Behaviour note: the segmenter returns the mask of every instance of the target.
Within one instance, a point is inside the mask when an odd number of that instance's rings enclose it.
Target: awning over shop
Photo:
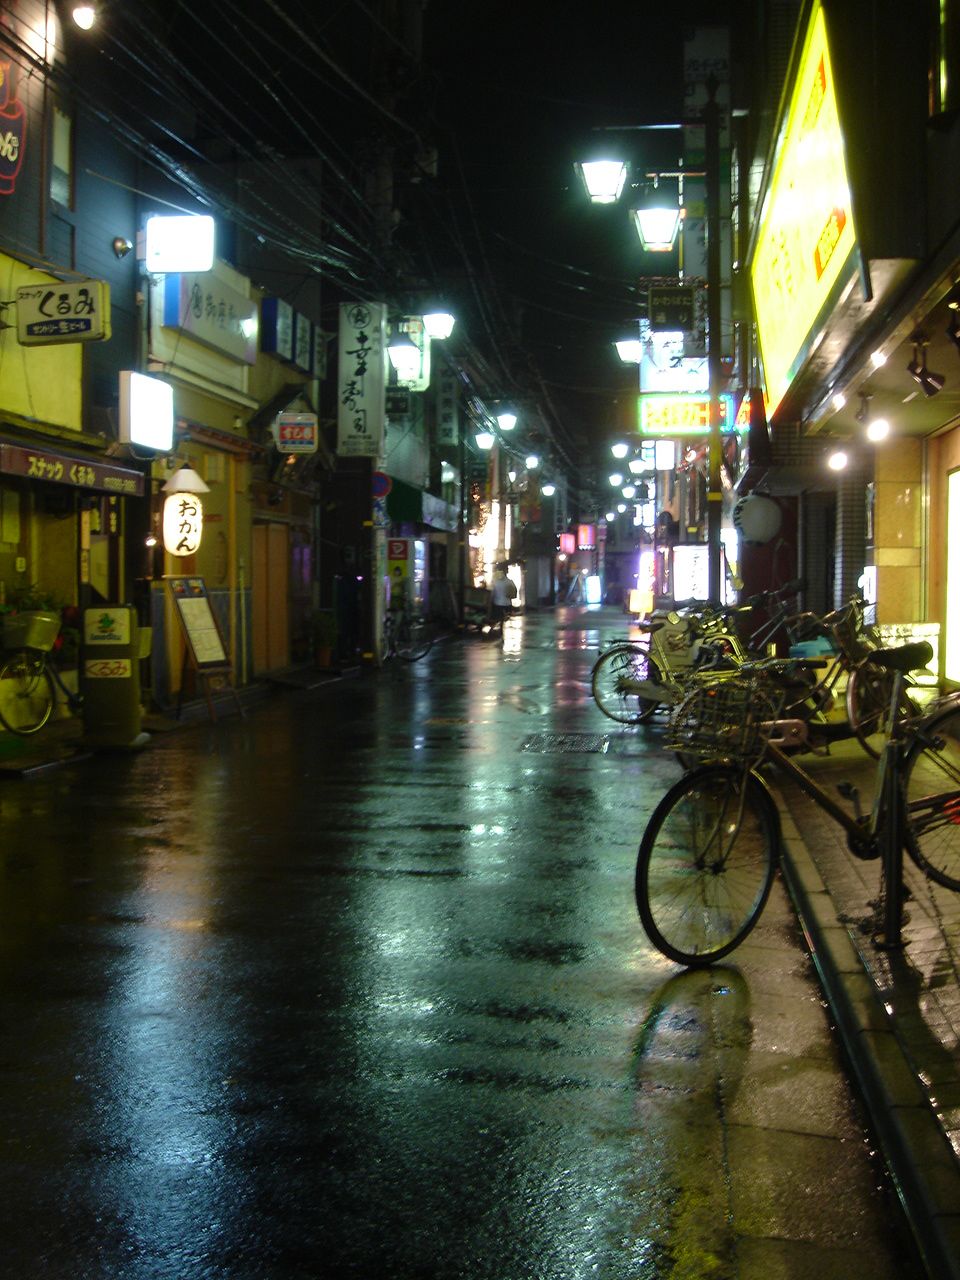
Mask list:
[[[80,455],[0,441],[0,473],[66,485],[80,490],[104,492],[121,496],[142,496],[144,492],[144,477],[141,472],[115,465],[87,455]]]
[[[435,496],[425,492],[422,496],[423,518],[423,523],[432,528],[449,532],[456,531],[458,524],[458,513],[454,506]]]
[[[422,490],[396,478],[392,478],[392,486],[386,497],[387,514],[390,520],[400,523],[421,523],[423,518]]]

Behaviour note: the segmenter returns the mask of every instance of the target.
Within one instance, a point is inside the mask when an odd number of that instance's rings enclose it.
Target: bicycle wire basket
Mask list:
[[[4,648],[28,648],[50,652],[53,648],[61,627],[61,619],[58,614],[36,611],[23,611],[2,616],[2,638]]]
[[[754,678],[733,677],[719,681],[705,682],[686,695],[671,715],[667,728],[666,745],[676,752],[711,760],[724,759],[750,764],[759,763],[779,714],[783,696],[767,683]]]

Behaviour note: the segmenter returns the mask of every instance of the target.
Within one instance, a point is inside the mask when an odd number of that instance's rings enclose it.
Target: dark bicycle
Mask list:
[[[712,761],[687,773],[665,794],[649,820],[640,845],[635,874],[636,903],[647,937],[665,956],[688,966],[702,966],[723,958],[743,940],[758,921],[771,888],[779,854],[780,830],[778,810],[758,767],[769,758],[846,831],[849,849],[861,859],[884,858],[884,902],[897,908],[886,913],[888,936],[899,935],[899,872],[892,883],[887,866],[899,862],[903,849],[926,876],[950,890],[960,891],[960,701],[951,702],[924,716],[904,720],[899,714],[904,678],[930,661],[930,646],[923,642],[871,653],[867,660],[892,678],[888,742],[880,758],[874,803],[870,815],[849,812],[803,770],[784,747],[797,727],[780,719],[783,685],[803,664],[781,660],[755,664],[741,678],[698,689],[681,704],[671,722],[671,741],[676,750]]]
[[[20,736],[28,736],[41,730],[52,715],[59,694],[72,710],[77,710],[82,702],[81,696],[67,687],[52,656],[61,628],[61,619],[58,614],[35,611],[22,611],[5,616],[3,626],[4,655],[0,664],[0,723],[9,731]]]
[[[412,613],[405,602],[388,608],[384,620],[384,634],[383,657],[384,663],[395,657],[406,662],[417,661],[429,652],[436,638],[437,631],[434,623],[421,615]]]

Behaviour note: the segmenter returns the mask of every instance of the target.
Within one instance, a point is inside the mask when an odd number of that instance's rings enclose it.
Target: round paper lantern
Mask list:
[[[771,498],[758,494],[749,494],[740,499],[734,508],[733,522],[747,543],[762,544],[769,542],[780,531],[782,520],[782,512],[778,504]]]

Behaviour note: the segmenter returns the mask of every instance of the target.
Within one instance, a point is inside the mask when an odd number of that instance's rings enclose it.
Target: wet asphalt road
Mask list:
[[[441,644],[424,662],[307,693],[280,694],[240,719],[160,735],[138,756],[102,756],[29,780],[0,783],[2,829],[0,1117],[5,1217],[0,1276],[62,1278],[475,1277],[479,1280],[723,1280],[730,1278],[916,1274],[888,1194],[867,1150],[791,913],[776,892],[754,940],[723,970],[686,975],[646,946],[632,904],[632,865],[644,820],[678,767],[657,748],[657,730],[621,731],[594,708],[587,683],[601,616],[574,611],[510,622],[504,646],[475,639]],[[606,614],[603,629],[623,630],[623,618]]]

